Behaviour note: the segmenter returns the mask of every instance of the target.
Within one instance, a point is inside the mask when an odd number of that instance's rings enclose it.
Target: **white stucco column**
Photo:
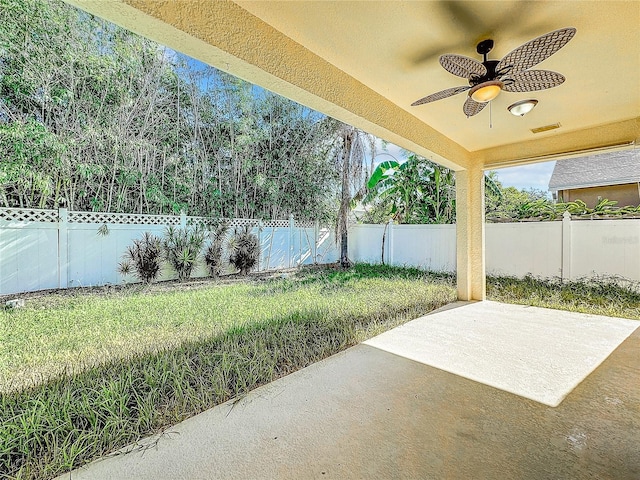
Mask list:
[[[485,208],[484,195],[484,173],[481,167],[456,171],[456,230],[457,264],[457,281],[458,299],[463,300],[484,300],[486,295],[485,260],[485,233],[484,212]]]

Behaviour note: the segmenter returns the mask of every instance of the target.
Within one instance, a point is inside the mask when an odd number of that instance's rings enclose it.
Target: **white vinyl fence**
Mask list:
[[[162,236],[167,225],[182,226],[203,225],[208,220],[202,217],[113,214],[59,210],[0,209],[0,295],[54,288],[106,285],[134,281],[133,277],[124,277],[116,271],[127,246],[146,231]],[[485,245],[487,273],[521,277],[527,274],[544,277],[559,277],[570,279],[596,275],[613,275],[640,282],[640,219],[612,220],[572,220],[568,217],[561,221],[487,224]],[[384,236],[384,260],[386,264],[414,266],[429,270],[454,272],[456,267],[456,225],[390,225],[353,225],[349,231],[349,258],[355,262],[382,263]],[[254,220],[234,219],[231,226],[252,225],[254,233],[259,233],[261,245],[260,270],[270,270],[314,263],[334,263],[340,258],[332,230],[319,228],[315,225],[298,224],[292,219],[261,223]],[[202,264],[193,276],[200,277],[208,275]],[[162,273],[162,279],[175,278],[168,267]],[[103,235],[98,231],[106,225],[109,234]]]
[[[361,225],[353,225],[349,230],[348,244],[349,248],[349,257],[352,261],[378,264],[382,262],[383,240],[384,236],[384,263],[389,265],[408,266],[415,266],[426,270],[437,271],[456,272],[456,232],[455,225]]]
[[[168,225],[182,227],[199,225],[206,226],[207,219],[202,217],[75,212],[64,209],[54,210],[10,209],[0,208],[0,295],[54,288],[107,285],[134,281],[134,277],[124,277],[116,271],[127,246],[146,231],[161,237]],[[281,269],[305,264],[334,262],[339,258],[332,233],[313,224],[298,224],[291,219],[260,223],[256,220],[234,219],[230,221],[231,228],[250,225],[254,233],[259,234],[261,246],[261,256],[258,270]],[[164,268],[160,280],[175,278],[175,274],[168,268]],[[207,276],[206,265],[201,265],[194,273],[194,277]]]
[[[560,277],[568,279],[600,275],[619,276],[629,280],[640,281],[640,219],[608,220],[573,220],[568,216],[561,221],[551,222],[492,223],[485,224],[485,259],[487,273],[520,277],[529,274],[542,277]],[[391,225],[356,225],[349,230],[349,255],[352,260],[373,263],[382,263],[382,240],[384,235],[384,256],[386,264],[414,266],[429,270],[454,272],[456,264],[456,225]]]

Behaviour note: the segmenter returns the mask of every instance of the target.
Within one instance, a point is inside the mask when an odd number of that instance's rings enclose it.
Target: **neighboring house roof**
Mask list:
[[[555,191],[569,189],[594,187],[610,185],[616,185],[640,182],[640,148],[631,150],[614,152],[562,160],[557,161],[549,183],[549,191]]]

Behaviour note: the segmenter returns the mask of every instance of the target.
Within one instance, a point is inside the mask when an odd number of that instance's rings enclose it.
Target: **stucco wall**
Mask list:
[[[585,188],[569,190],[563,190],[559,192],[560,196],[559,201],[568,202],[577,200],[581,200],[585,202],[589,208],[593,208],[598,203],[599,197],[618,202],[618,206],[636,205],[640,204],[640,188],[637,183],[630,183],[630,184]]]

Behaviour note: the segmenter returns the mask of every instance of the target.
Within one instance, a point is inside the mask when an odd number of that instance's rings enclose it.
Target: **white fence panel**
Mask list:
[[[290,232],[290,240],[289,257],[288,268],[295,267],[302,259],[301,249],[302,247],[302,239],[298,230],[298,229],[292,230]]]
[[[429,271],[437,271],[456,272],[456,230],[455,225],[394,225],[390,232],[390,243],[392,247],[391,264],[398,265],[416,266]]]
[[[51,288],[116,284],[136,280],[133,276],[124,277],[116,270],[126,248],[146,231],[162,237],[167,225],[187,225],[208,221],[197,217],[155,216],[38,210],[0,209],[0,295]],[[560,276],[573,279],[592,275],[615,275],[640,282],[640,219],[610,220],[573,220],[567,218],[561,222],[487,224],[485,244],[486,268],[488,273],[521,277],[527,274],[544,277]],[[386,264],[414,266],[433,271],[456,271],[456,225],[353,225],[349,231],[349,258],[356,262],[382,263],[382,239],[386,229],[384,258]],[[254,225],[254,233],[260,232],[261,254],[259,270],[270,270],[314,263],[333,263],[339,260],[340,252],[333,230],[306,225],[296,226],[293,219],[276,221],[258,228],[258,222],[250,219],[233,219],[234,225]],[[175,273],[166,265],[161,272],[161,279],[175,279]],[[193,277],[208,276],[207,266],[202,264],[194,271]],[[109,232],[102,236],[98,230],[105,226]]]
[[[382,241],[385,234],[384,247],[385,264],[404,266],[413,266],[433,271],[443,271],[454,272],[456,267],[456,248],[455,225],[390,225],[354,225],[349,232],[349,256],[352,261],[380,264],[382,260]]]
[[[339,262],[340,254],[339,246],[336,242],[335,231],[333,228],[324,228],[319,231],[317,243],[316,263],[323,264],[329,264]]]
[[[297,258],[297,265],[310,265],[316,262],[317,252],[317,232],[315,227],[298,228],[299,242],[299,254]]]
[[[289,228],[279,227],[265,227],[261,233],[261,244],[262,260],[260,270],[271,270],[279,268],[288,268],[290,259],[291,245],[290,233]]]
[[[485,224],[485,253],[486,271],[490,274],[522,277],[528,274],[545,277],[562,276],[562,222],[524,222],[522,223]]]
[[[571,278],[603,274],[612,275],[618,275],[631,280],[640,281],[640,220],[630,220],[584,220],[571,222]]]
[[[358,224],[349,228],[348,235],[348,255],[351,261],[375,264],[380,264],[382,257],[382,237],[385,229],[385,225]],[[388,263],[388,231],[385,243],[385,263]],[[338,244],[337,249],[337,261],[340,257],[340,248]]]
[[[199,217],[129,214],[117,214],[98,212],[69,212],[65,209],[55,210],[11,209],[0,208],[0,295],[45,289],[127,283],[137,281],[133,275],[122,276],[118,271],[118,267],[128,246],[148,231],[162,239],[167,225],[180,226],[209,226],[210,219]],[[262,247],[259,270],[287,268],[299,265],[330,261],[336,254],[329,231],[307,224],[296,225],[293,217],[287,220],[278,220],[264,224],[252,219],[230,219],[230,235],[236,227],[250,225],[258,236]],[[175,279],[176,275],[172,268],[164,263],[158,280]],[[209,276],[208,267],[201,261],[192,274],[193,278]],[[210,244],[207,238],[205,248]]]
[[[59,282],[58,255],[58,235],[57,224],[51,223],[39,223],[35,229],[32,224],[15,225],[11,226],[0,220],[0,294],[56,288]]]
[[[191,278],[202,278],[209,277],[210,275],[208,267],[205,262],[203,257],[201,257],[200,262],[196,266],[192,272]],[[172,274],[172,278],[178,278],[170,269],[170,273]],[[207,244],[205,242],[205,249]]]
[[[166,227],[159,225],[129,225],[107,224],[108,234],[100,235],[97,230],[105,224],[91,224],[73,223],[68,225],[68,287],[91,286],[126,283],[136,281],[135,277],[131,275],[124,277],[117,271],[118,265],[122,260],[127,247],[132,244],[134,240],[139,238],[147,231],[161,238]],[[165,280],[175,278],[175,274],[168,268],[163,268],[159,280]]]
[[[598,275],[613,275],[640,282],[640,219],[610,220],[565,220],[561,222],[532,222],[493,224],[485,224],[485,261],[488,274],[522,277],[528,274],[548,278],[560,276],[569,279]],[[455,225],[393,225],[388,227],[385,244],[385,264],[413,266],[436,271],[455,271],[456,259]],[[381,263],[383,225],[355,225],[349,231],[349,254],[351,259],[358,262]]]

